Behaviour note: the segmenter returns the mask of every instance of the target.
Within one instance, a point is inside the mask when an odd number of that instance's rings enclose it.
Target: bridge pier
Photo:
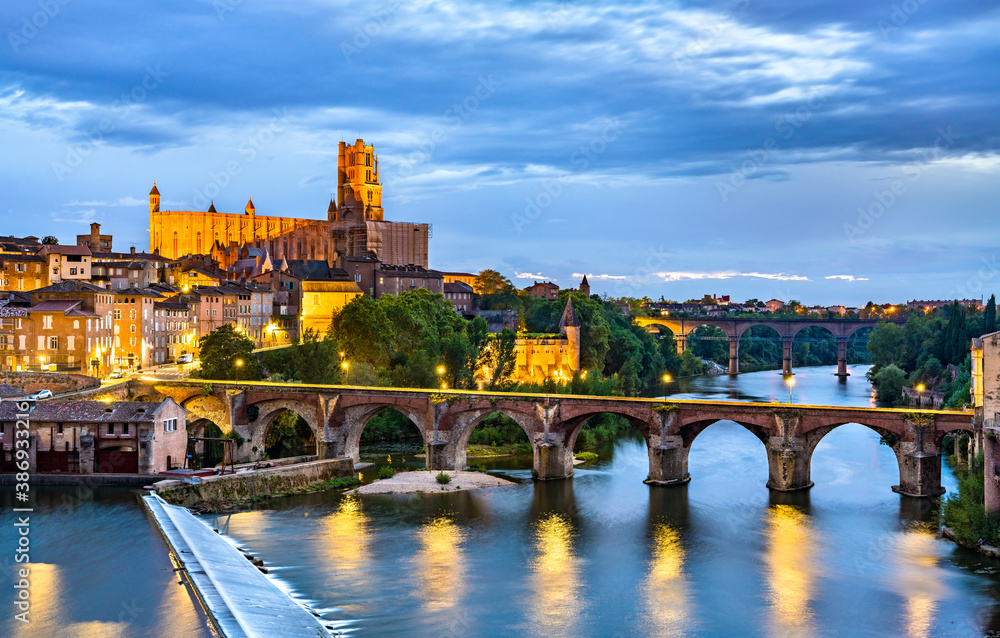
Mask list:
[[[780,335],[783,355],[782,368],[782,374],[785,376],[790,376],[794,374],[792,370],[793,335]]]
[[[539,480],[554,480],[570,478],[573,474],[573,457],[572,450],[567,449],[564,445],[550,442],[535,445],[533,462],[534,468],[534,479]]]
[[[728,335],[729,347],[729,375],[734,376],[739,374],[739,335]]]
[[[847,348],[849,337],[839,336],[836,339],[838,352],[837,357],[837,371],[836,376],[843,380],[850,376],[847,370]]]
[[[891,487],[893,491],[906,496],[917,497],[931,497],[943,494],[946,490],[941,485],[941,458],[939,453],[920,451],[915,451],[911,453],[900,453],[899,460],[900,484]]]
[[[448,443],[441,441],[431,441],[426,444],[426,469],[439,471],[448,470],[465,469],[463,468],[456,468],[454,462],[450,463],[448,461],[447,449]]]
[[[780,491],[792,491],[806,489],[813,486],[811,479],[811,450],[805,440],[797,437],[787,438],[780,436],[772,436],[767,446],[769,473],[768,488]]]
[[[681,445],[648,446],[649,464],[649,474],[644,483],[652,485],[661,485],[665,486],[685,484],[691,480],[688,471],[688,455],[689,449]]]

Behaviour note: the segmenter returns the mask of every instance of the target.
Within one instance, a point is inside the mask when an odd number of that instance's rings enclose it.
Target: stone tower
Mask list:
[[[349,146],[344,142],[339,143],[337,186],[337,198],[338,204],[337,221],[383,221],[383,209],[381,205],[382,188],[379,179],[379,162],[372,145],[365,145],[362,139],[357,139],[354,145]]]
[[[154,180],[153,186],[149,194],[150,213],[156,213],[160,211],[160,194],[157,188]]]
[[[579,288],[580,292],[584,295],[589,298],[591,294],[590,286],[588,281],[586,275],[584,275]]]
[[[255,215],[255,209],[254,205],[252,201],[252,197],[248,197],[248,202],[245,208],[245,214],[254,217]]]
[[[559,323],[558,328],[559,332],[565,334],[567,338],[567,351],[562,359],[569,363],[570,369],[574,371],[580,369],[580,341],[581,325],[573,307],[571,297],[567,295],[567,303]]]

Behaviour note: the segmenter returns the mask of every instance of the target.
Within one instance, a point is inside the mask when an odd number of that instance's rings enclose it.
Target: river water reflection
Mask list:
[[[936,537],[932,504],[890,492],[899,479],[895,457],[874,432],[854,424],[836,429],[817,446],[812,463],[813,489],[789,494],[768,491],[765,447],[750,433],[732,422],[719,422],[700,433],[690,452],[690,484],[671,488],[645,486],[648,458],[641,436],[627,436],[601,451],[599,461],[578,468],[572,480],[532,483],[529,458],[492,459],[488,465],[522,484],[454,494],[370,495],[311,494],[274,500],[255,511],[208,519],[241,545],[264,559],[272,577],[318,612],[327,624],[350,636],[918,636],[1000,636],[995,592],[1000,592],[999,564]],[[67,538],[66,551],[54,549],[44,559],[60,566],[49,573],[62,597],[56,619],[73,622],[74,632],[45,635],[199,635],[174,630],[162,610],[175,608],[185,629],[198,617],[190,600],[163,586],[170,575],[163,548],[134,504],[97,501],[75,513],[80,519],[47,519],[52,548]],[[684,397],[788,401],[787,388],[773,371],[729,377],[701,378],[670,387]],[[799,368],[792,399],[797,403],[869,405],[871,393],[860,366],[845,384],[838,383],[832,368]],[[147,610],[136,624],[124,627],[103,606],[115,606],[124,591],[136,591]],[[954,478],[945,471],[945,486],[954,490]],[[93,594],[81,585],[95,582]]]
[[[573,480],[539,483],[530,481],[530,458],[491,459],[489,468],[522,481],[521,485],[455,494],[377,495],[362,496],[310,495],[271,501],[266,511],[224,517],[217,520],[237,542],[264,557],[275,575],[347,636],[986,636],[1000,628],[994,613],[997,563],[939,539],[933,531],[934,511],[929,502],[897,496],[889,487],[899,481],[895,457],[874,432],[856,424],[840,427],[819,443],[812,461],[813,489],[790,494],[768,491],[765,448],[756,437],[732,422],[710,426],[693,444],[689,466],[692,480],[686,487],[646,487],[647,455],[641,436],[624,437],[601,452],[599,462],[579,467]],[[761,372],[729,377],[698,378],[669,387],[677,397],[788,401],[788,390],[778,373]],[[850,380],[840,384],[829,367],[798,369],[792,402],[867,406],[872,401],[863,366],[853,366]],[[946,470],[945,487],[954,490],[954,478]]]

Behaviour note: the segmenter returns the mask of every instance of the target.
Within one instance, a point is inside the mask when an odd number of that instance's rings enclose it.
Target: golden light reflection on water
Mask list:
[[[360,499],[356,496],[345,496],[335,512],[323,520],[325,534],[323,546],[333,568],[348,573],[342,575],[351,576],[368,566],[369,559],[370,533],[368,519],[362,509]]]
[[[27,565],[17,565],[18,570],[23,566],[29,568],[29,575],[31,599],[30,617],[30,631],[19,635],[32,636],[64,636],[68,638],[113,638],[127,636],[128,623],[123,622],[93,621],[70,622],[63,609],[66,593],[60,566],[53,564],[36,563]]]
[[[772,635],[784,637],[803,637],[816,635],[813,613],[810,607],[815,587],[815,543],[808,516],[795,507],[788,505],[775,505],[768,509],[767,520],[767,537],[768,545],[765,556],[765,570]]]
[[[901,596],[905,599],[904,610],[905,635],[911,638],[927,638],[934,635],[933,624],[940,600],[944,597],[946,588],[942,581],[943,571],[939,566],[936,537],[930,530],[922,529],[907,530],[900,535],[895,554],[897,562],[897,575],[896,586]]]
[[[454,521],[446,517],[438,517],[424,524],[417,533],[420,546],[416,559],[419,584],[417,595],[424,603],[428,611],[437,612],[458,607],[462,601],[466,571],[464,547],[465,533]]]
[[[661,523],[653,527],[653,548],[649,571],[643,588],[645,608],[645,620],[648,627],[648,635],[661,637],[684,636],[691,635],[690,618],[690,599],[684,571],[685,553],[678,532],[668,525]]]
[[[576,625],[582,606],[580,595],[580,564],[573,547],[573,527],[568,519],[553,512],[537,522],[534,543],[537,555],[532,567],[532,586],[533,594],[530,601],[530,613],[534,628],[532,635],[547,636],[577,636]]]

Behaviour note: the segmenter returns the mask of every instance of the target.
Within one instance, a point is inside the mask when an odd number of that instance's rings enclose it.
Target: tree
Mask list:
[[[395,333],[382,305],[367,295],[361,295],[353,299],[333,317],[331,327],[349,361],[364,361],[377,366],[388,364],[391,355],[395,348]]]
[[[906,373],[900,368],[894,364],[890,364],[880,369],[876,374],[872,376],[871,380],[876,389],[877,393],[876,398],[878,402],[893,405],[900,402],[903,387],[906,380]]]
[[[40,242],[44,245],[59,245],[59,240],[57,237],[50,235],[44,237]]]
[[[259,380],[263,377],[261,364],[253,354],[254,344],[250,338],[235,329],[234,324],[224,324],[200,341],[200,356],[201,366],[198,376],[207,379],[230,380],[236,379],[250,381]]]
[[[983,331],[984,334],[992,333],[997,331],[997,326],[996,303],[995,295],[991,295],[986,306],[985,313]]]
[[[484,352],[483,363],[489,384],[487,389],[492,390],[505,388],[512,384],[512,378],[516,363],[516,333],[508,328],[504,328],[498,336],[490,338]]]
[[[906,343],[903,328],[895,324],[889,323],[880,323],[871,331],[867,348],[872,357],[873,363],[878,367],[901,363],[905,360],[906,352]]]
[[[475,292],[479,294],[494,294],[500,292],[506,287],[512,287],[510,280],[499,273],[498,271],[490,269],[483,269],[475,278],[473,287]]]
[[[336,384],[341,382],[341,367],[339,361],[337,342],[332,333],[328,333],[321,338],[312,329],[307,329],[298,344],[292,347],[293,353],[292,365],[294,366],[295,376],[301,383],[316,384]]]

